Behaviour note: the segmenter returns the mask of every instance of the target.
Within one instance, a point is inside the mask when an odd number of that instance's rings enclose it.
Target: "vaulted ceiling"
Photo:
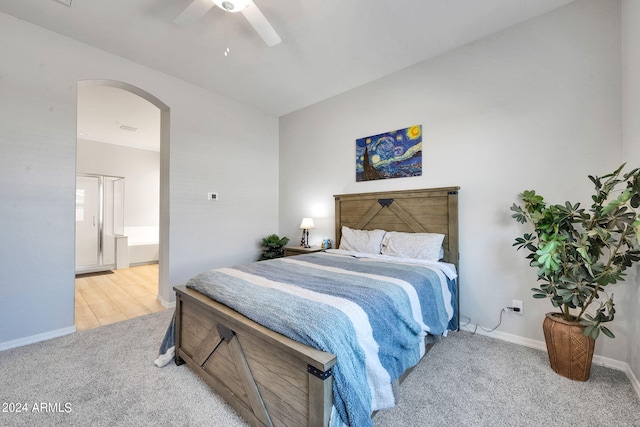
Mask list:
[[[250,105],[277,116],[288,113],[380,78],[566,4],[573,0],[253,0],[283,41],[274,47],[268,47],[241,13],[227,13],[215,6],[192,25],[178,26],[173,20],[194,0],[1,0],[0,11]],[[223,55],[228,43],[230,55]]]
[[[252,106],[275,116],[280,116],[378,79],[569,3],[574,0],[253,0],[259,9],[282,39],[281,43],[269,48],[241,13],[228,13],[217,7],[208,8],[206,0],[0,0],[0,11],[18,18]],[[103,142],[114,142],[146,149],[157,149],[157,136],[153,133],[133,132],[126,127],[150,129],[145,120],[158,120],[150,103],[147,110],[133,100],[123,104],[121,97],[132,97],[122,90],[106,88],[81,88],[79,94],[78,137]],[[207,12],[190,25],[178,25],[174,20],[194,1],[201,3]],[[135,111],[123,108],[124,104],[136,107]]]

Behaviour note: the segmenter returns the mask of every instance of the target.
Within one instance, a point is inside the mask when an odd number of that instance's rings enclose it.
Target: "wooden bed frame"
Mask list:
[[[177,294],[175,334],[176,352],[175,360],[177,364],[185,363],[200,376],[252,426],[328,426],[332,404],[332,368],[337,360],[335,356],[301,344],[259,325],[224,305],[184,286],[174,288]],[[340,195],[335,195],[336,226],[336,242],[340,241],[340,232],[342,225],[355,229],[444,233],[445,261],[458,265],[458,238],[457,187],[443,188]]]

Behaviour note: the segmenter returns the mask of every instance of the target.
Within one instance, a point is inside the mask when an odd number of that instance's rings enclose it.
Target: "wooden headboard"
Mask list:
[[[441,233],[445,235],[443,244],[444,250],[444,261],[455,264],[458,269],[459,254],[458,237],[458,204],[457,197],[459,186],[442,188],[396,191],[335,195],[335,247],[338,247],[341,236],[341,227],[346,226],[354,229],[369,230],[380,229],[388,231]]]

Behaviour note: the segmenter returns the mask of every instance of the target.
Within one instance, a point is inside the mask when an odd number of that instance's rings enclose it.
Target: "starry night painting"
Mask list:
[[[362,138],[356,140],[356,182],[403,177],[420,176],[422,172],[422,125],[416,125],[407,128]]]

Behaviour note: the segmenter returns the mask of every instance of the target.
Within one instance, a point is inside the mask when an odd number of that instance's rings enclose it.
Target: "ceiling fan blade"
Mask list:
[[[212,0],[193,0],[193,2],[186,8],[174,19],[174,23],[181,26],[188,26],[193,24],[206,14],[209,10],[215,6]]]
[[[265,42],[267,46],[271,47],[279,44],[282,40],[275,30],[252,0],[247,7],[241,10],[241,12]]]

